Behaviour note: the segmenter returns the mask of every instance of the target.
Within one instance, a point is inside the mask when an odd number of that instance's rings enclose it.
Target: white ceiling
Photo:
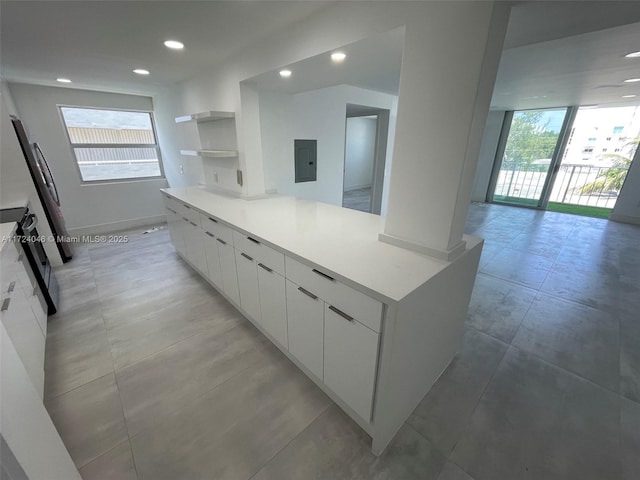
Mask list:
[[[259,90],[293,94],[341,84],[347,84],[393,94],[398,94],[404,39],[404,28],[402,27],[385,33],[372,36],[337,49],[348,56],[343,63],[338,64],[331,62],[330,51],[303,60],[291,65],[286,65],[246,80]],[[279,72],[283,67],[292,71],[291,77],[284,79],[280,77]]]
[[[329,2],[253,1],[2,1],[0,5],[0,74],[8,81],[62,86],[54,80],[63,76],[74,80],[70,87],[153,94],[159,89],[191,77],[210,66],[220,62],[247,47],[326,6]],[[183,51],[170,51],[162,43],[168,39],[176,39],[186,44]],[[151,75],[143,77],[131,72],[135,67],[150,70]]]
[[[0,5],[0,74],[9,81],[61,86],[54,78],[64,76],[74,80],[70,87],[149,94],[193,76],[328,5],[332,2],[294,1],[275,2],[267,1],[162,1],[2,1]],[[640,49],[640,22],[640,2],[585,1],[579,2],[543,1],[539,2],[518,2],[513,8],[492,104],[493,108],[518,109],[574,104],[635,103],[640,100],[640,84],[622,84],[625,78],[640,77],[640,59],[624,59],[623,54]],[[294,75],[285,83],[272,71],[254,79],[264,88],[295,92],[341,83],[347,83],[388,92],[397,92],[403,37],[401,29],[346,46],[347,61],[336,69],[325,54],[293,65]],[[187,47],[182,51],[169,51],[161,43],[168,38],[180,39]],[[132,68],[147,68],[152,74],[143,78],[132,73]],[[625,100],[619,97],[630,92],[639,95],[636,99]]]

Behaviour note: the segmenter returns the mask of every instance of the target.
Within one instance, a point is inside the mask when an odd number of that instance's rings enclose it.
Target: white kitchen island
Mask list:
[[[311,201],[276,195],[248,200],[198,187],[162,189],[171,238],[179,254],[228,299],[372,437],[372,451],[379,455],[459,350],[464,324],[482,247],[482,239],[465,235],[466,251],[451,263],[377,241],[384,228],[384,218],[378,216]]]

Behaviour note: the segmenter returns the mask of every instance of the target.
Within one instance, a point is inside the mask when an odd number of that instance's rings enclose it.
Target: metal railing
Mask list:
[[[615,204],[616,199],[629,167],[604,167],[566,164],[559,167],[551,192],[549,201],[568,204],[585,205],[612,208]],[[548,173],[548,165],[524,163],[504,163],[498,176],[494,193],[494,199],[507,199],[511,201],[521,200],[525,203],[534,204],[541,196]]]
[[[551,192],[550,201],[567,204],[584,205],[613,208],[629,167],[604,167],[566,164],[560,166]]]

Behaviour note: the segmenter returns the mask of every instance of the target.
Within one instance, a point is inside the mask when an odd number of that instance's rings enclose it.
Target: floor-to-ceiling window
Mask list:
[[[568,110],[566,107],[558,109],[516,111],[508,113],[499,151],[501,152],[500,165],[493,177],[493,201],[536,207],[540,206],[549,183],[551,170],[554,157]]]
[[[496,157],[496,164],[492,178],[489,198],[494,202],[505,203],[577,214],[606,217],[611,213],[623,184],[640,139],[640,106],[618,107],[575,107],[507,112]]]

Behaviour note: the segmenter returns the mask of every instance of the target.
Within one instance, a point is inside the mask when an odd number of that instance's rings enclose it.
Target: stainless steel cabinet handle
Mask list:
[[[261,243],[257,240],[251,237],[247,237],[248,240],[256,244],[260,244]]]
[[[253,258],[243,252],[241,252],[241,256],[242,256],[250,261],[253,261]]]
[[[193,222],[189,221],[190,224],[197,227],[197,224]]]
[[[214,238],[214,235],[211,233],[207,231],[205,231],[205,234],[213,238]]]
[[[12,281],[9,285],[7,291],[7,293],[12,293],[15,288],[16,281]]]
[[[188,209],[191,209],[191,207],[185,204],[183,204],[184,207]]]
[[[189,221],[186,217],[182,217],[184,221],[189,222]]]
[[[270,268],[261,263],[258,263],[258,267],[259,266],[265,270],[270,273],[274,271]]]
[[[217,241],[224,245],[228,244],[226,243],[228,242],[226,242],[220,238],[216,238]]]
[[[218,223],[218,220],[215,219],[210,217],[207,217],[209,220],[215,223]]]
[[[317,296],[303,288],[304,287],[298,287],[298,290],[302,293],[306,295],[314,300],[317,300],[318,298]]]
[[[354,320],[353,317],[352,317],[333,306],[331,304],[328,308],[338,315],[351,322],[352,321]]]
[[[313,269],[312,271],[317,274],[331,281],[335,281],[336,280],[332,277],[324,273],[317,270],[318,269]]]
[[[11,298],[9,297],[10,298],[5,298],[0,309],[0,311],[6,311],[9,307],[10,302]]]

